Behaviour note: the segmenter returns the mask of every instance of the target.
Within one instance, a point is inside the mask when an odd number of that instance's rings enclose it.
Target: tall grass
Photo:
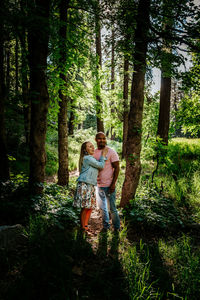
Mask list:
[[[175,138],[170,141],[168,146],[165,152],[163,152],[164,157],[161,157],[158,170],[154,177],[154,183],[159,191],[166,196],[174,201],[175,205],[183,208],[189,210],[190,214],[192,211],[196,221],[200,222],[200,207],[199,203],[200,199],[200,195],[199,191],[200,186],[199,181],[200,177],[200,139],[195,139]],[[141,187],[150,182],[152,173],[156,163],[152,161],[152,157],[149,157],[149,161],[145,158],[143,162],[143,167],[140,187],[138,189],[140,192]]]
[[[128,288],[128,293],[131,300],[161,299],[161,295],[159,291],[155,286],[155,282],[151,281],[151,277],[150,273],[151,263],[149,256],[149,252],[144,250],[144,243],[140,239],[139,248],[138,250],[136,245],[129,246],[123,254],[122,258],[124,271],[125,271]]]
[[[180,238],[176,239],[177,240],[172,239],[169,241],[159,240],[159,250],[165,263],[167,269],[171,277],[173,282],[173,286],[176,286],[177,293],[181,299],[194,300],[198,299],[199,295],[200,271],[200,249],[195,244],[196,242],[190,237],[183,234]]]
[[[158,170],[154,177],[153,185],[151,182],[151,175],[155,166],[151,155],[142,155],[142,159],[143,168],[140,182],[135,198],[132,202],[126,217],[130,222],[129,226],[134,228],[138,234],[145,234],[146,239],[149,235],[150,240],[146,244],[142,242],[132,245],[124,255],[123,263],[127,277],[130,294],[130,299],[171,299],[194,300],[198,299],[200,282],[200,249],[199,245],[198,232],[191,232],[186,235],[181,233],[182,230],[187,231],[188,225],[195,222],[200,223],[200,139],[174,139],[169,143],[167,151],[163,152],[165,156],[160,161]],[[150,238],[154,234],[153,242]],[[177,235],[175,240],[173,234]],[[162,235],[162,240],[158,237]]]

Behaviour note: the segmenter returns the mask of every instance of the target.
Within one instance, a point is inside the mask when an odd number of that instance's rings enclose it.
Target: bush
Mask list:
[[[150,230],[155,229],[166,229],[173,230],[179,227],[183,228],[186,223],[191,221],[187,216],[182,209],[177,207],[172,199],[166,197],[160,193],[154,188],[150,187],[150,188],[145,187],[138,192],[134,200],[132,200],[129,210],[126,214],[130,223],[137,224],[143,228],[150,229]]]
[[[66,187],[62,187],[55,184],[49,184],[44,185],[44,190],[42,195],[30,195],[30,192],[28,188],[28,178],[22,174],[18,174],[8,181],[4,183],[0,183],[0,190],[1,194],[0,205],[0,214],[1,222],[9,224],[14,224],[18,223],[23,224],[28,224],[30,216],[41,215],[48,219],[50,223],[61,227],[68,226],[73,226],[77,224],[79,220],[78,215],[79,212],[73,209],[72,205],[73,199],[73,195],[69,196],[70,191]]]

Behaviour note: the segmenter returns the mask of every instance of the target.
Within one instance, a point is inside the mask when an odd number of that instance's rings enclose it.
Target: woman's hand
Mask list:
[[[102,151],[102,156],[106,157],[106,156],[108,152],[108,147],[105,147]]]

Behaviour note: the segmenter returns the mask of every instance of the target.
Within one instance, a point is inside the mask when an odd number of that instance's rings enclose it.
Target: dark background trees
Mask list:
[[[133,0],[88,0],[9,0],[0,3],[0,139],[0,226],[0,257],[0,287],[2,299],[73,299],[77,298],[100,299],[140,299],[144,298],[167,299],[171,297],[194,299],[199,298],[199,266],[200,180],[199,73],[200,66],[199,51],[199,8],[190,0],[137,1]],[[123,206],[120,216],[122,230],[118,233],[110,231],[108,235],[101,232],[100,218],[95,213],[91,225],[93,231],[89,237],[79,231],[79,211],[73,208],[73,199],[78,173],[78,162],[81,144],[88,139],[95,143],[94,137],[98,129],[104,131],[107,136],[108,145],[119,153],[121,169],[117,183],[117,205]],[[152,84],[156,68],[161,74],[160,87],[156,92]]]
[[[122,156],[126,158],[127,171],[125,177],[125,182],[129,182],[123,193],[130,193],[123,205],[133,198],[140,178],[140,154],[143,140],[151,141],[150,131],[146,128],[142,128],[143,110],[143,100],[152,103],[151,99],[155,99],[150,90],[149,78],[154,67],[160,68],[162,72],[162,79],[160,93],[160,114],[154,136],[158,135],[167,146],[170,127],[170,111],[171,81],[180,80],[179,67],[185,60],[184,51],[197,52],[198,48],[198,9],[192,1],[178,0],[174,6],[173,1],[151,1],[147,10],[150,20],[148,29],[145,37],[138,31],[144,15],[143,9],[138,19],[140,2],[132,1],[62,1],[49,1],[33,2],[25,1],[7,2],[6,7],[2,7],[2,11],[6,9],[6,14],[2,14],[4,22],[1,32],[6,32],[7,38],[2,34],[2,78],[1,90],[5,92],[1,95],[2,119],[2,144],[8,144],[8,151],[4,153],[5,158],[9,155],[17,160],[13,165],[19,162],[18,156],[23,156],[24,162],[24,167],[29,174],[30,186],[37,182],[42,184],[45,179],[46,160],[50,156],[48,138],[54,136],[54,131],[58,131],[58,135],[54,157],[57,162],[58,182],[63,185],[68,184],[71,155],[68,160],[68,154],[70,146],[68,132],[74,135],[78,128],[91,128],[104,131],[115,140],[123,143],[123,152]],[[4,159],[6,163],[5,169],[8,175],[8,159]],[[18,125],[13,128],[9,122],[16,123],[18,118]],[[141,71],[142,77],[139,85],[137,81]],[[24,148],[25,155],[20,154]],[[45,9],[37,9],[43,5]],[[180,120],[177,113],[176,121]],[[132,81],[130,75],[133,71]],[[44,29],[41,33],[41,25]],[[46,139],[46,127],[48,134]],[[133,168],[137,165],[137,171]],[[45,153],[47,149],[47,158]]]

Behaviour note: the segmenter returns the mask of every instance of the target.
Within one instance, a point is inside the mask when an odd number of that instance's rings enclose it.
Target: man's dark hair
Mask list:
[[[96,135],[96,139],[98,135],[101,134],[102,134],[106,137],[105,133],[103,132],[98,132]]]

